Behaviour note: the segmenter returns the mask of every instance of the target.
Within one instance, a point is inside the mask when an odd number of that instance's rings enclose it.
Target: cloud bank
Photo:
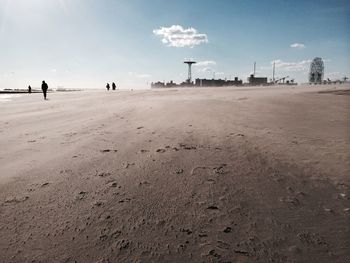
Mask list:
[[[205,67],[212,66],[218,64],[214,61],[210,60],[206,61],[200,61],[195,64],[194,65],[194,66],[201,67]]]
[[[291,48],[300,49],[304,49],[305,47],[305,45],[301,43],[295,43],[290,45]]]
[[[208,43],[208,38],[206,34],[204,34],[198,33],[196,29],[191,27],[186,29],[179,25],[173,25],[170,27],[162,27],[158,29],[153,30],[153,33],[157,36],[162,38],[162,42],[167,45],[173,47],[188,47],[192,48],[199,45],[203,43]]]
[[[309,69],[309,66],[311,62],[311,60],[305,60],[298,62],[285,62],[281,60],[275,60],[271,62],[271,65],[275,64],[276,69],[278,69],[286,71],[304,71]]]
[[[216,66],[217,63],[215,61],[211,60],[208,60],[204,61],[200,61],[193,65],[197,68],[197,72],[212,72],[214,71],[213,67]]]

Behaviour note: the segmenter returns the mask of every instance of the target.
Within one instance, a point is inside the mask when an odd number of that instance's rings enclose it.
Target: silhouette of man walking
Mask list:
[[[106,87],[109,92],[110,87],[109,83],[107,83]]]
[[[29,84],[28,88],[28,92],[30,95],[31,91],[31,86]]]
[[[41,86],[43,93],[45,101],[46,99],[48,87],[47,83],[43,80],[42,82],[42,86]]]
[[[113,81],[112,86],[112,90],[116,90],[116,85]]]

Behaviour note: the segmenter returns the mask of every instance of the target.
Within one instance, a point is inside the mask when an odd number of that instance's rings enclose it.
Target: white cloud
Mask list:
[[[51,69],[50,71],[54,73],[58,72],[57,71],[57,69]]]
[[[205,67],[212,66],[218,64],[214,61],[207,60],[209,61],[200,61],[195,64],[194,65],[194,66],[201,67]]]
[[[309,69],[309,65],[311,62],[311,60],[305,60],[298,62],[285,62],[281,60],[275,60],[271,62],[271,66],[274,62],[275,64],[276,69],[287,71],[304,71]]]
[[[196,71],[201,72],[211,72],[214,70],[210,67],[202,67],[204,68],[200,68]]]
[[[306,48],[305,47],[305,45],[301,43],[294,43],[290,45],[291,48],[302,49]]]
[[[196,29],[191,27],[186,29],[179,25],[173,25],[170,27],[162,27],[158,29],[153,30],[153,33],[157,36],[163,37],[162,38],[162,42],[167,45],[173,47],[188,47],[192,48],[203,43],[208,43],[208,38],[206,34],[204,34],[198,33]]]
[[[213,65],[214,67],[217,63],[216,62],[211,60],[206,60],[208,61],[200,61],[193,65],[197,67],[197,72],[214,72]]]

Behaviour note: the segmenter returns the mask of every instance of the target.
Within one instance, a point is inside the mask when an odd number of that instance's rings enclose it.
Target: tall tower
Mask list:
[[[183,62],[188,65],[188,79],[186,80],[188,84],[191,84],[192,82],[192,72],[191,70],[192,64],[196,64],[196,62],[194,61],[188,60]]]

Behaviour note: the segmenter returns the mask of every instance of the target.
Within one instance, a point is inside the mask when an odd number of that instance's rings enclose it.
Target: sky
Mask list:
[[[230,79],[236,76],[246,81],[256,61],[256,75],[272,78],[272,65],[274,60],[276,67],[276,77],[289,76],[300,83],[306,82],[310,61],[316,57],[324,58],[326,78],[339,79],[350,75],[350,1],[336,0],[296,0],[292,1],[282,0],[265,1],[261,0],[108,0],[0,0],[0,88],[25,88],[29,85],[39,87],[42,80],[46,80],[51,88],[104,88],[107,82],[115,82],[119,88],[148,88],[151,82],[160,81],[170,81],[183,82],[187,77],[187,69],[184,60],[191,59],[198,62],[193,68],[193,78],[225,78]]]

